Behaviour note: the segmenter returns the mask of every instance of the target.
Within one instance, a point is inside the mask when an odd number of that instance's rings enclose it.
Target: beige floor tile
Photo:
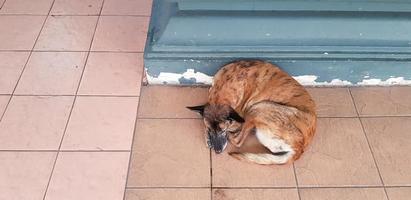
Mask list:
[[[126,196],[125,200],[181,200],[210,200],[210,189],[130,189],[126,191]]]
[[[7,0],[0,11],[0,14],[31,14],[36,15],[34,14],[41,15],[47,15],[52,5],[53,1],[54,0]]]
[[[301,200],[387,200],[385,193],[383,188],[321,188],[323,189],[317,188],[312,189],[300,189]]]
[[[0,118],[5,110],[10,98],[10,95],[0,95]]]
[[[28,58],[29,54],[28,52],[0,52],[0,94],[11,94],[13,91],[20,76],[26,62]]]
[[[164,119],[160,120],[143,120],[137,120],[136,134],[134,143],[131,167],[129,175],[128,186],[159,187],[172,187],[176,186],[181,187],[191,187],[195,186],[202,187],[206,187],[210,186],[210,164],[209,151],[206,147],[203,135],[203,126],[202,121],[197,119],[187,120],[168,120]]]
[[[62,97],[22,96],[14,96],[11,101],[6,111],[0,124],[0,149],[11,150],[56,150],[59,146],[73,101],[74,97]]]
[[[24,72],[15,92],[16,94],[55,95],[75,95],[81,77],[87,53],[83,52],[34,52],[31,56]]]
[[[38,200],[43,198],[52,169],[56,155],[56,153],[44,152],[39,153],[37,152],[0,152],[0,158],[1,162],[0,169],[0,199],[9,200]]]
[[[378,166],[382,176],[385,185],[411,185],[411,158],[410,154],[411,150],[411,137],[410,133],[411,125],[411,117],[402,117],[398,118],[392,117],[387,118],[363,118],[362,121],[366,132]]]
[[[129,157],[129,153],[125,152],[62,152],[59,155],[46,196],[45,200],[89,200],[93,199],[100,200],[116,200],[123,199]]]
[[[35,47],[36,50],[47,50],[70,51],[87,51],[89,50],[95,28],[97,21],[97,16],[52,16],[48,18],[44,28],[40,35]]]
[[[131,0],[106,0],[105,3],[102,14],[105,15],[135,15],[150,16],[151,14],[152,0],[137,0],[139,1]]]
[[[79,93],[82,94],[115,95],[140,95],[141,80],[143,73],[143,55],[139,53],[91,53],[89,57],[81,85]]]
[[[98,15],[100,12],[102,5],[103,0],[56,0],[51,11],[52,16],[53,15]]]
[[[352,94],[354,98],[358,111],[361,116],[390,116],[407,115],[411,116],[411,87],[360,87],[356,88],[351,88]]]
[[[118,97],[78,97],[76,100],[67,130],[62,145],[62,149],[69,150],[130,150],[133,136],[138,102],[138,98]]]
[[[293,165],[271,166],[264,166],[240,161],[232,157],[225,153],[219,154],[212,153],[212,160],[213,174],[212,178],[213,186],[218,187],[292,187],[296,186],[295,178],[293,169]]]
[[[409,200],[411,196],[411,188],[409,187],[403,187],[399,188],[386,188],[388,196],[390,200]]]
[[[118,16],[102,16],[100,19],[94,41],[93,40],[92,51],[124,51],[143,52],[145,45],[148,27],[149,18],[147,17]]]
[[[307,89],[314,99],[317,106],[317,115],[320,117],[353,117],[357,116],[357,115],[350,93],[348,88],[309,88]]]
[[[318,120],[317,132],[311,145],[296,163],[296,172],[298,180],[300,186],[341,186],[364,185],[382,185],[368,145],[359,120],[352,118],[323,118]]]
[[[46,18],[46,16],[0,16],[0,50],[32,50],[36,39],[39,34],[44,21]]]
[[[207,102],[208,88],[179,87],[156,86],[151,86],[147,87],[143,87],[141,93],[141,102],[139,110],[139,117],[142,118],[200,118],[201,116],[194,112],[187,109],[186,106],[195,106],[203,104]]]
[[[298,193],[296,189],[217,189],[213,190],[213,199],[216,200],[267,200],[271,199],[292,200],[298,200]]]

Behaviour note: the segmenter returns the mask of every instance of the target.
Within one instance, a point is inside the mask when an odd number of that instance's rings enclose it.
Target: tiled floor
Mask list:
[[[260,166],[240,162],[231,158],[226,154],[216,155],[207,149],[202,135],[203,125],[198,115],[184,108],[189,105],[197,105],[206,101],[207,88],[141,86],[143,69],[142,56],[150,11],[151,0],[0,0],[0,200],[140,200],[144,199],[157,200],[234,200],[261,200],[272,199],[307,200],[408,200],[411,193],[411,133],[411,87],[315,88],[308,89],[318,104],[319,121],[317,134],[313,142],[301,159],[293,165],[283,166]]]
[[[142,57],[151,9],[151,1],[83,0],[0,0],[0,200],[119,200],[125,198],[125,190],[140,94],[143,66]],[[208,176],[205,176],[204,185],[208,183]]]
[[[198,116],[185,109],[185,105],[197,105],[206,101],[207,88],[171,87],[150,86],[141,88],[141,96],[126,195],[128,200],[144,199],[152,194],[153,199],[170,199],[178,194],[180,199],[203,199],[209,196],[193,196],[193,189],[197,195],[208,190],[214,200],[227,199],[257,199],[346,200],[378,199],[403,200],[408,199],[411,189],[410,145],[411,113],[409,109],[411,100],[411,87],[317,88],[307,88],[318,104],[319,120],[317,134],[313,142],[301,159],[293,165],[285,166],[259,166],[240,162],[231,158],[227,154],[217,155],[206,150],[202,135],[202,123]]]

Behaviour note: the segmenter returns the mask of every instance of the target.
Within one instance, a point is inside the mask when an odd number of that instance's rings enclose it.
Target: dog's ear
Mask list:
[[[229,114],[228,119],[234,120],[240,123],[244,123],[245,121],[235,110],[231,108]]]
[[[204,108],[205,108],[207,104],[202,105],[189,107],[185,107],[189,109],[191,109],[189,110],[199,113],[202,117],[204,113]]]

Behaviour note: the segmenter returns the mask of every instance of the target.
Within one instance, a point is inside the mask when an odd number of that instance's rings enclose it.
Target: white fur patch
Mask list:
[[[270,151],[274,153],[277,152],[282,152],[286,151],[290,153],[279,156],[267,154],[263,154],[261,155],[265,155],[266,159],[272,159],[275,163],[282,164],[287,162],[295,153],[294,151],[289,144],[285,143],[285,141],[281,139],[269,136],[272,134],[270,134],[265,132],[265,130],[261,130],[257,129],[256,134],[257,138],[260,142],[262,144],[269,149],[270,149]]]
[[[280,156],[275,156],[271,154],[257,154],[247,153],[243,153],[243,155],[247,160],[252,161],[258,164],[266,165],[275,164],[283,164],[287,162],[288,161],[285,156],[279,157]]]
[[[227,141],[224,145],[223,149],[222,150],[223,152],[226,148],[228,143]]]

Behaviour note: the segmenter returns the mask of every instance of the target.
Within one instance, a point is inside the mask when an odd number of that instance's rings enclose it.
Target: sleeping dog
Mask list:
[[[228,140],[235,148],[229,154],[238,159],[260,164],[284,164],[297,160],[302,154],[314,135],[316,127],[316,119],[315,104],[308,92],[294,79],[276,66],[267,62],[255,60],[245,61],[235,61],[224,66],[216,73],[212,86],[209,91],[208,104],[188,108],[201,114],[206,128],[205,135],[208,147],[213,149],[217,153],[221,153],[226,147]]]

